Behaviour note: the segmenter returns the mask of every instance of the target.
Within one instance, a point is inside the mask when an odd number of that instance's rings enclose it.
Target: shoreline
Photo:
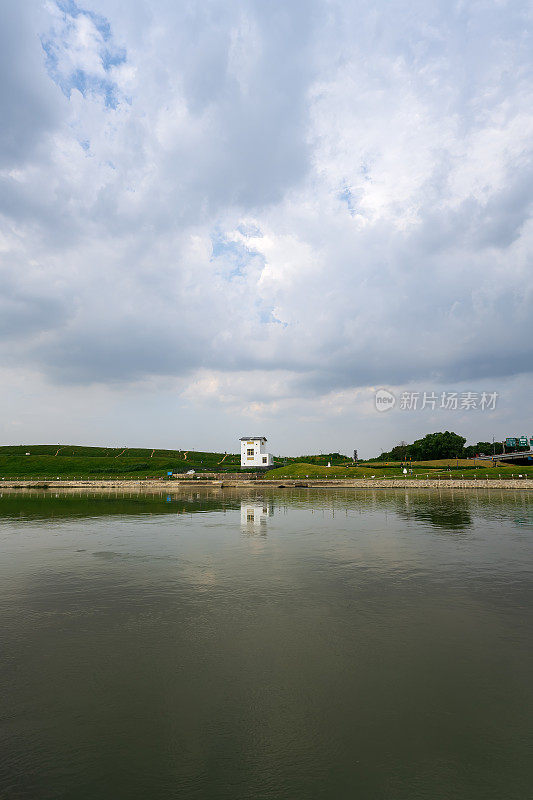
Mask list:
[[[81,490],[101,493],[123,491],[140,494],[176,493],[197,488],[226,489],[293,488],[402,489],[473,489],[486,488],[514,490],[533,490],[533,481],[525,478],[521,479],[420,479],[383,478],[379,479],[328,479],[240,480],[155,480],[66,480],[62,479],[50,480],[12,480],[0,481],[0,493],[27,490],[49,491],[68,490]]]

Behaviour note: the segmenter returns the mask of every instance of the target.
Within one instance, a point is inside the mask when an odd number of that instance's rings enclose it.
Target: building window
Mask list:
[[[263,456],[262,463],[265,464],[266,464],[268,460],[266,456],[264,458]]]
[[[249,456],[253,456],[254,454],[254,450],[253,448],[249,448],[248,450],[247,448],[247,455]]]

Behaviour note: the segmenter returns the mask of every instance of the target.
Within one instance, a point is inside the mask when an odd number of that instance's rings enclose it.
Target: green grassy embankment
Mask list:
[[[335,478],[339,479],[382,478],[404,478],[402,464],[396,464],[382,467],[375,464],[364,464],[357,466],[333,466],[329,468],[309,463],[301,462],[287,465],[268,472],[266,476],[269,480],[290,479],[316,479]],[[465,479],[493,479],[516,478],[521,474],[533,479],[533,467],[510,465],[485,466],[477,461],[475,466],[471,460],[467,465],[462,465],[451,467],[444,465],[440,462],[432,462],[414,463],[408,468],[413,470],[406,475],[406,480],[413,479],[444,479],[448,478]]]
[[[139,448],[88,447],[67,445],[21,445],[0,447],[0,479],[126,479],[167,478],[167,472],[184,473],[191,469],[197,472],[242,472],[244,477],[248,471],[240,469],[240,455],[209,452]],[[401,462],[385,464],[381,462],[360,464],[356,467],[343,456],[336,454],[328,454],[290,459],[286,459],[286,465],[265,473],[265,478],[272,480],[287,478],[299,479],[342,478],[392,478],[403,477]],[[533,478],[533,467],[510,465],[487,466],[486,462],[467,460],[447,459],[438,461],[413,463],[407,478],[453,478],[492,479],[517,477],[521,474]],[[333,466],[326,467],[329,460]]]
[[[242,472],[245,476],[249,471],[240,468],[240,454],[162,449],[57,445],[24,445],[0,447],[0,478],[27,479],[105,479],[125,479],[166,478],[168,472],[183,473],[188,471],[217,473],[226,472]],[[322,465],[346,463],[346,457],[338,453],[305,456],[316,466]],[[300,463],[304,457],[286,459],[288,463]]]
[[[149,449],[139,448],[117,448],[50,445],[23,445],[0,447],[0,478],[11,478],[62,479],[115,478],[136,479],[154,477],[167,477],[168,471],[184,473],[192,469],[198,472],[233,472],[240,469],[240,456],[236,454],[190,451]]]

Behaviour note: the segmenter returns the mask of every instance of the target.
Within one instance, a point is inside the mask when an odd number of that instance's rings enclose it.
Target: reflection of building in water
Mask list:
[[[241,525],[248,530],[253,531],[261,528],[266,529],[267,519],[275,514],[272,504],[268,501],[262,501],[254,499],[252,500],[241,500]]]

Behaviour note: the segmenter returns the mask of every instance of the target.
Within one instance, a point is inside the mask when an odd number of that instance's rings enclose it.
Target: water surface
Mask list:
[[[271,490],[262,493],[207,489],[160,497],[11,494],[0,495],[0,693],[0,798],[228,798],[291,798],[523,800],[532,796],[532,586],[533,502],[528,493],[491,490],[441,491]]]

